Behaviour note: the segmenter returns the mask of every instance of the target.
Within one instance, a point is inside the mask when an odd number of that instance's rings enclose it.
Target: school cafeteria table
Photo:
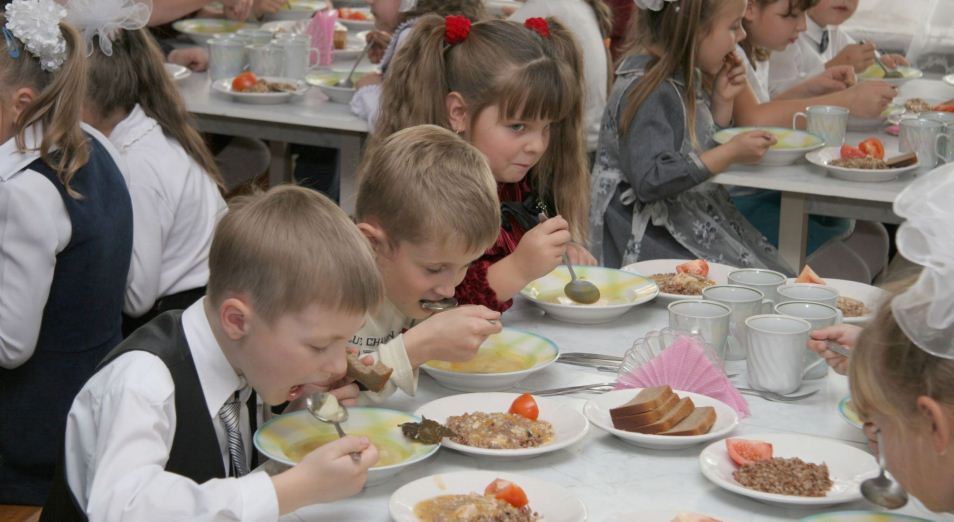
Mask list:
[[[389,520],[388,501],[393,492],[408,482],[437,473],[480,469],[524,474],[556,483],[569,489],[585,503],[589,521],[623,520],[640,522],[639,512],[662,510],[683,510],[705,513],[727,522],[789,521],[825,511],[872,508],[863,501],[820,509],[801,509],[758,502],[720,489],[701,474],[698,457],[705,444],[677,451],[646,450],[626,443],[592,425],[585,438],[571,447],[531,459],[508,461],[481,459],[443,448],[427,460],[412,466],[387,482],[368,488],[354,497],[329,504],[306,507],[283,518],[283,522],[304,521],[346,521],[383,522]],[[819,389],[816,395],[796,403],[776,403],[746,396],[753,414],[736,428],[734,436],[758,433],[800,433],[842,441],[859,448],[865,448],[862,432],[841,419],[836,404],[848,394],[846,378],[831,373],[827,379],[806,382],[801,391]],[[519,298],[514,307],[503,316],[503,325],[527,330],[552,339],[562,351],[586,351],[620,355],[648,331],[662,329],[668,325],[666,306],[655,302],[637,307],[610,324],[587,326],[557,322],[528,302]],[[533,390],[615,380],[615,375],[593,369],[556,363],[517,384],[514,390]],[[443,387],[422,372],[417,397],[397,393],[384,406],[411,412],[433,399],[460,393]],[[580,411],[590,394],[552,397]],[[923,507],[911,504],[899,512],[934,519]],[[740,374],[735,380],[744,381],[744,362],[727,362],[727,371]]]
[[[305,95],[286,104],[270,105],[259,105],[236,102],[227,95],[211,90],[208,73],[193,73],[178,83],[188,110],[195,118],[199,131],[267,140],[272,143],[273,164],[270,175],[270,186],[292,180],[286,144],[310,145],[339,149],[338,171],[340,182],[340,205],[350,214],[353,210],[355,195],[355,176],[365,138],[368,130],[366,122],[352,114],[347,105],[327,101],[318,88],[312,86]]]
[[[895,181],[883,183],[867,183],[844,181],[830,177],[822,170],[803,159],[790,166],[766,168],[757,166],[734,166],[729,170],[714,177],[713,181],[720,184],[781,191],[781,207],[779,230],[779,249],[781,257],[796,271],[804,264],[807,233],[807,218],[809,214],[824,215],[898,224],[899,219],[892,211],[892,203],[895,197],[914,177],[908,173]],[[919,97],[934,101],[942,101],[954,98],[954,87],[938,79],[914,79],[901,87],[897,102],[902,103],[909,98]],[[877,129],[869,132],[849,132],[846,141],[855,144],[870,136],[881,138],[889,152],[898,150],[898,139]]]

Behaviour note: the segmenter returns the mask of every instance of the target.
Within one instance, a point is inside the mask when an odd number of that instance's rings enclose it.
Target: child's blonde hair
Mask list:
[[[467,104],[471,125],[485,108],[499,106],[501,119],[544,119],[552,122],[549,147],[537,165],[528,172],[531,185],[543,202],[552,198],[558,212],[569,221],[574,236],[581,240],[585,237],[589,199],[589,185],[582,120],[583,110],[582,70],[578,47],[570,34],[558,22],[550,21],[550,37],[546,38],[516,22],[493,19],[474,23],[466,39],[452,46],[445,44],[445,19],[436,15],[426,15],[419,20],[408,40],[395,55],[384,81],[380,115],[372,145],[401,129],[419,124],[434,124],[450,128],[445,99],[449,92],[458,92]]]
[[[165,134],[178,142],[190,157],[211,177],[220,188],[225,186],[212,155],[198,131],[191,125],[191,119],[179,92],[164,67],[162,53],[150,34],[144,29],[118,31],[112,41],[112,55],[106,56],[100,48],[98,35],[93,38],[89,70],[90,84],[86,99],[89,108],[101,117],[108,117],[119,111],[130,112],[137,103],[147,116],[157,121]]]
[[[867,325],[861,333],[853,350],[849,367],[849,377],[852,402],[862,418],[868,418],[872,412],[879,412],[902,423],[908,423],[915,418],[916,401],[919,396],[928,396],[940,403],[954,407],[954,361],[934,356],[916,346],[903,332],[893,317],[890,301],[913,283],[913,279],[892,294],[888,302],[884,303],[873,321]]]
[[[457,15],[466,17],[473,21],[484,19],[486,15],[483,0],[418,0],[414,8],[401,14],[399,18],[399,23],[428,14],[435,14],[443,16],[450,15]]]
[[[494,179],[483,155],[474,147],[450,131],[433,125],[420,125],[399,131],[386,138],[366,154],[358,173],[359,183],[355,217],[360,221],[376,220],[386,233],[390,246],[394,247],[403,241],[420,244],[425,241],[435,241],[443,245],[459,246],[468,251],[487,250],[497,238],[501,221],[500,208]]]
[[[49,72],[42,69],[38,61],[19,40],[19,58],[12,58],[9,52],[0,52],[0,92],[7,100],[14,90],[27,86],[37,92],[37,96],[12,124],[17,151],[26,152],[26,130],[34,124],[41,124],[43,132],[39,148],[40,158],[57,173],[68,194],[74,198],[80,198],[80,194],[70,188],[70,181],[77,171],[89,161],[89,149],[86,136],[80,128],[82,104],[87,83],[86,74],[85,46],[78,32],[67,23],[62,22],[58,25],[66,43],[68,57],[58,70]],[[0,27],[5,27],[7,23],[6,15],[0,14]]]
[[[626,101],[621,116],[619,128],[621,136],[628,133],[630,125],[641,105],[664,81],[680,75],[685,82],[684,102],[686,107],[687,126],[693,146],[699,147],[695,130],[696,84],[700,77],[696,69],[696,58],[700,40],[711,28],[724,0],[677,0],[663,2],[662,10],[656,11],[645,9],[634,10],[629,32],[631,40],[628,45],[629,54],[646,53],[652,48],[663,50],[662,54],[651,61],[644,76],[626,96]]]
[[[771,54],[771,50],[759,46],[755,46],[751,41],[749,28],[747,23],[743,17],[743,27],[747,33],[746,37],[740,44],[753,68],[757,70],[757,63],[761,61],[765,61],[769,59]],[[818,4],[819,0],[746,0],[756,4],[763,9],[778,2],[787,1],[789,7],[784,16],[798,16]]]
[[[210,273],[207,290],[208,298],[216,307],[229,296],[242,296],[250,300],[257,314],[270,323],[285,314],[298,312],[314,304],[338,311],[362,314],[375,308],[383,298],[383,285],[369,244],[346,214],[328,198],[312,190],[293,186],[282,186],[265,193],[233,199],[230,211],[221,220],[216,228],[209,256]]]

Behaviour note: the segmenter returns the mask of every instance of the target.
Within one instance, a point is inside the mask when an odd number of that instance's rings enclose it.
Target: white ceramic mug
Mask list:
[[[779,303],[791,301],[810,301],[825,304],[832,307],[837,308],[837,298],[840,296],[838,290],[830,286],[810,283],[788,283],[778,287],[777,291],[779,295]]]
[[[246,47],[248,52],[249,66],[250,70],[256,75],[262,77],[281,77],[285,76],[285,57],[284,50],[279,46],[269,43],[262,45],[250,45]]]
[[[692,332],[699,335],[714,348],[719,358],[725,359],[726,342],[729,332],[730,317],[732,310],[724,304],[712,301],[694,299],[676,301],[668,305],[669,319],[669,326],[673,329]]]
[[[944,125],[937,121],[918,118],[901,120],[899,137],[900,141],[899,148],[902,153],[915,152],[919,162],[918,172],[925,172],[932,169],[937,165],[938,157],[938,138],[942,132]]]
[[[794,392],[800,387],[804,377],[814,366],[806,367],[804,352],[808,350],[807,346],[811,325],[807,320],[783,315],[768,314],[752,316],[745,320],[745,325],[748,351],[747,360],[748,383],[751,388],[783,394]],[[824,360],[818,360],[815,364],[825,364]]]
[[[243,28],[236,31],[236,35],[243,38],[251,45],[261,45],[268,44],[274,38],[274,33],[264,30],[252,28]]]
[[[273,40],[272,44],[281,48],[284,53],[284,77],[298,79],[303,79],[310,68],[310,56],[312,52],[317,53],[317,49],[311,48],[309,37],[302,35],[296,37]]]
[[[838,309],[825,304],[808,301],[791,301],[774,305],[776,314],[800,318],[809,322],[813,331],[835,325],[841,315]],[[809,349],[805,349],[805,366],[811,368],[805,375],[805,379],[818,379],[826,377],[828,372],[828,364],[812,365],[822,357]]]
[[[210,78],[214,81],[225,78],[231,78],[242,72],[247,62],[247,55],[245,46],[241,41],[229,38],[214,38],[209,40],[209,65],[208,69]]]
[[[804,112],[799,112],[794,115],[792,121],[792,128],[796,130],[798,117],[806,118],[806,131],[818,136],[825,141],[826,146],[840,146],[844,143],[850,111],[845,107],[822,105],[808,106]]]
[[[704,289],[702,293],[704,299],[721,303],[729,307],[732,311],[730,316],[729,335],[726,345],[725,354],[725,360],[740,360],[745,358],[746,354],[745,344],[744,321],[750,316],[771,311],[772,303],[766,299],[761,291],[747,287],[735,285],[715,285]]]
[[[766,299],[774,303],[779,301],[779,297],[776,289],[787,281],[784,274],[771,270],[751,268],[734,270],[728,274],[728,284],[743,286],[756,289],[762,292]]]

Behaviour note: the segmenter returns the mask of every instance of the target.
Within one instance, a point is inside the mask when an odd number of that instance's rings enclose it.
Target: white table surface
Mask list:
[[[602,521],[625,514],[672,509],[701,512],[728,522],[761,522],[793,520],[826,511],[872,508],[863,501],[820,509],[798,509],[758,502],[718,488],[701,474],[697,458],[705,445],[674,451],[651,450],[629,445],[593,425],[584,440],[567,449],[531,459],[505,462],[469,456],[444,448],[431,458],[408,469],[387,482],[365,490],[357,496],[325,505],[313,505],[286,516],[282,521],[387,521],[389,496],[404,483],[437,473],[474,469],[503,471],[529,475],[567,487],[586,504],[590,521]],[[797,403],[774,403],[746,395],[753,415],[742,421],[733,436],[769,432],[800,433],[835,439],[864,448],[862,432],[846,423],[837,411],[837,403],[848,394],[846,379],[831,372],[828,379],[806,382],[802,389],[820,389],[815,396]],[[516,305],[502,317],[505,325],[536,332],[555,341],[562,351],[589,351],[620,355],[648,331],[668,326],[666,307],[656,302],[637,307],[616,321],[604,325],[582,326],[559,322],[548,317],[531,304],[518,298]],[[531,390],[616,380],[614,374],[556,363],[516,386],[514,390]],[[442,387],[423,373],[416,398],[399,393],[384,405],[409,412],[436,398],[461,393]],[[589,395],[558,396],[551,398],[581,410]],[[913,502],[898,512],[933,519],[932,515]],[[735,380],[744,379],[744,362],[729,362],[727,371],[743,373]],[[626,518],[638,522],[638,515]]]
[[[713,178],[714,183],[780,191],[782,195],[779,241],[779,250],[782,257],[796,271],[804,264],[808,214],[851,218],[883,222],[899,222],[891,210],[891,204],[898,193],[914,179],[912,174],[903,175],[898,180],[881,183],[867,183],[846,181],[833,178],[822,169],[802,159],[795,164],[781,167],[735,166]],[[954,87],[937,78],[913,80],[902,86],[897,102],[902,103],[909,98],[920,97],[934,101],[942,101],[954,98]],[[867,132],[849,132],[846,141],[854,144],[874,135],[882,140],[889,155],[898,152],[898,138],[885,133],[881,127]]]

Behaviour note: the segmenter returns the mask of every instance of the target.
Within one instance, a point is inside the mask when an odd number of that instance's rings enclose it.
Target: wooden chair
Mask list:
[[[0,505],[0,522],[38,522],[42,508],[35,506],[13,505]]]

